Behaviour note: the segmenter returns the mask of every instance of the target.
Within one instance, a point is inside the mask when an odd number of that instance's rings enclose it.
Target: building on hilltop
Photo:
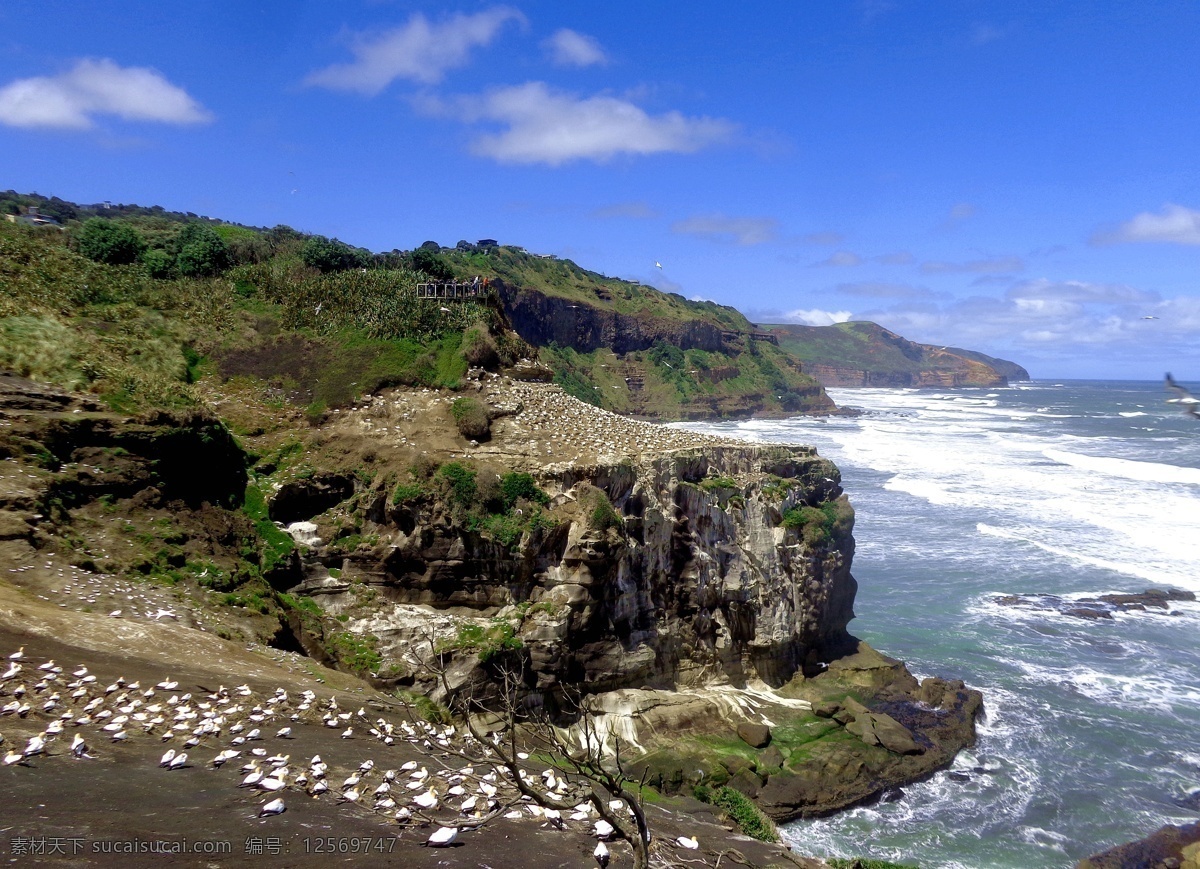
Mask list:
[[[5,216],[9,222],[32,226],[50,226],[62,228],[62,225],[55,219],[47,215],[41,214],[36,206],[28,206],[23,214],[6,214]]]

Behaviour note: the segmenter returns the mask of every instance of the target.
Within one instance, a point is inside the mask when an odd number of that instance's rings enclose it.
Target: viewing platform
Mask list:
[[[469,300],[486,298],[492,295],[493,291],[487,279],[463,282],[454,281],[432,282],[418,283],[416,289],[416,297],[421,298],[447,300]]]

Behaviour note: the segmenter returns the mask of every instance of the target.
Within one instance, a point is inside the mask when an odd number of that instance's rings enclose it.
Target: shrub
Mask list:
[[[413,252],[412,260],[413,268],[437,280],[448,280],[454,277],[453,271],[436,251],[423,247]]]
[[[778,836],[772,823],[748,797],[731,787],[723,786],[714,791],[706,786],[697,786],[693,792],[697,799],[718,806],[737,824],[744,834],[759,841],[772,842],[778,841]]]
[[[300,257],[305,264],[324,273],[342,271],[354,267],[367,267],[372,264],[369,252],[361,249],[353,248],[337,239],[331,239],[318,235],[306,240],[300,250]]]
[[[736,480],[727,476],[708,477],[700,483],[700,487],[707,492],[711,492],[724,489],[737,489],[738,485]]]
[[[846,497],[842,496],[836,501],[826,501],[817,507],[803,506],[792,507],[784,513],[782,523],[785,528],[799,529],[804,542],[811,547],[823,546],[834,538],[843,536],[851,530],[853,525],[853,511]]]
[[[470,397],[460,396],[451,403],[451,413],[459,431],[465,438],[481,441],[490,438],[490,420],[487,409],[479,400]]]
[[[394,490],[391,497],[391,504],[396,505],[417,500],[423,493],[423,489],[419,483],[413,483],[409,484],[398,484]]]
[[[500,360],[499,350],[496,342],[485,325],[480,324],[471,327],[464,333],[462,349],[463,354],[469,364],[473,366],[493,370],[498,367]]]
[[[142,262],[150,276],[159,279],[169,279],[175,275],[175,260],[165,250],[153,248],[145,251],[142,255]]]
[[[130,264],[137,261],[145,247],[145,243],[139,233],[132,227],[125,223],[94,217],[84,222],[78,237],[79,252],[91,260],[112,265]]]
[[[176,240],[178,250],[176,265],[180,273],[186,277],[200,277],[218,274],[231,266],[232,261],[227,245],[215,231],[204,223],[192,222],[186,225]]]
[[[374,674],[378,672],[382,663],[382,658],[376,647],[378,639],[372,635],[360,636],[347,630],[329,635],[326,640],[326,646],[345,667],[358,674]]]
[[[523,645],[511,622],[503,618],[497,617],[490,620],[487,627],[473,623],[461,625],[455,639],[443,645],[443,649],[477,652],[480,661],[485,663],[502,652],[520,649]]]
[[[458,504],[464,507],[470,507],[475,501],[477,497],[477,474],[473,469],[459,462],[450,462],[440,468],[438,474],[449,486],[452,499]]]
[[[505,509],[510,509],[522,498],[534,503],[544,506],[549,504],[550,499],[546,492],[541,489],[532,475],[522,472],[509,472],[500,477],[500,488]]]
[[[620,529],[623,525],[623,521],[604,491],[595,488],[588,497],[587,504],[589,527],[599,531],[605,531],[611,528]]]

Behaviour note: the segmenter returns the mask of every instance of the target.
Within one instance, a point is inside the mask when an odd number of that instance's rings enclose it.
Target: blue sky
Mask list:
[[[1193,2],[1013,2],[916,0],[776,3],[432,4],[397,2],[80,3],[13,0],[0,8],[0,186],[87,202],[137,202],[264,226],[283,223],[380,251],[486,237],[569,258],[597,271],[736,306],[759,322],[873,320],[913,340],[966,347],[1021,362],[1037,377],[1176,378],[1200,382],[1200,5]]]

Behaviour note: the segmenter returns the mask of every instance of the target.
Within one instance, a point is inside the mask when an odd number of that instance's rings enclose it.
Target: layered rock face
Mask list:
[[[675,688],[760,680],[775,687],[854,646],[847,632],[856,586],[849,570],[853,549],[852,513],[841,492],[836,468],[809,448],[732,446],[675,452],[634,463],[553,468],[541,482],[551,496],[552,526],[527,533],[511,548],[456,521],[449,505],[433,499],[393,507],[380,493],[367,514],[378,522],[378,546],[348,556],[338,581],[316,575],[296,590],[314,596],[329,612],[351,612],[355,602],[348,580],[361,579],[393,607],[378,605],[353,627],[378,636],[383,657],[414,662],[410,653],[439,629],[445,646],[457,619],[513,618],[530,673],[529,689],[548,693],[565,686],[595,692],[634,687]],[[622,521],[598,524],[595,506],[607,501]],[[455,617],[436,627],[437,619],[420,619],[413,605]],[[821,528],[808,528],[793,519],[804,505]],[[477,663],[477,655],[460,655],[460,660]]]

